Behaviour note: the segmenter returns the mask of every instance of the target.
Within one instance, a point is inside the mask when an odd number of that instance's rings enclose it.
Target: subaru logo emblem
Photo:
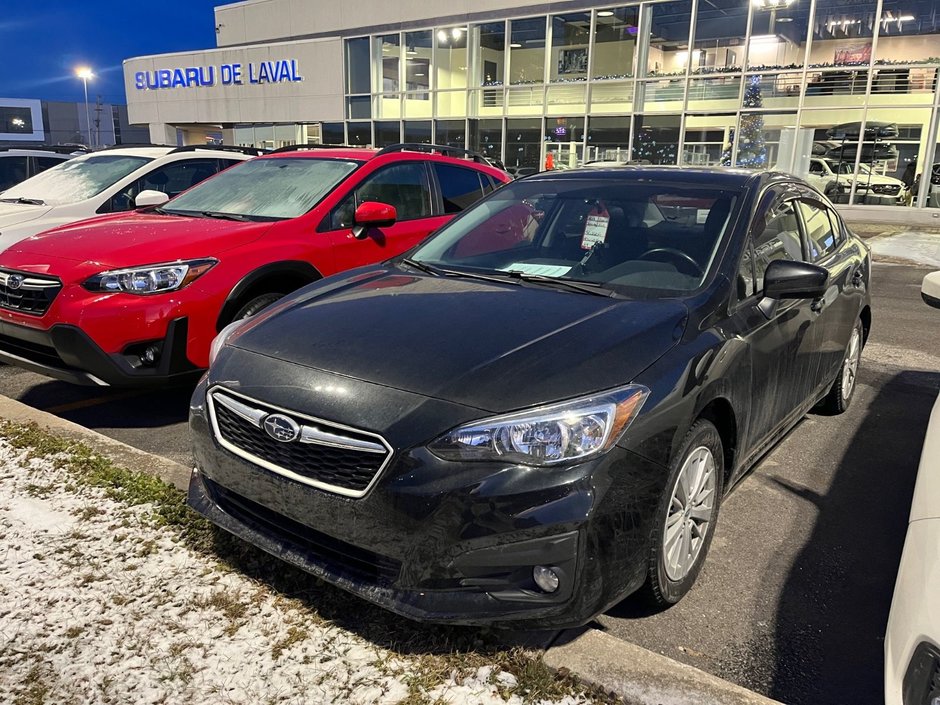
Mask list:
[[[17,274],[13,274],[8,277],[7,281],[7,285],[10,289],[14,290],[18,290],[22,285],[24,281],[24,276]]]
[[[263,423],[263,427],[266,433],[272,438],[280,442],[288,443],[297,439],[300,434],[300,427],[293,419],[281,414],[271,414],[264,419]]]

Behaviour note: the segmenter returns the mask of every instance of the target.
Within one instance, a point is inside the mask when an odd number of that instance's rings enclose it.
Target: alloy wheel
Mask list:
[[[711,524],[715,509],[716,465],[712,452],[706,446],[699,446],[688,455],[678,475],[671,497],[663,534],[663,552],[665,572],[670,581],[680,582],[693,568],[704,544]]]
[[[851,397],[856,381],[857,374],[860,361],[861,347],[861,335],[857,326],[853,331],[846,354],[845,362],[843,366],[841,383],[842,387],[842,397],[847,400]]]

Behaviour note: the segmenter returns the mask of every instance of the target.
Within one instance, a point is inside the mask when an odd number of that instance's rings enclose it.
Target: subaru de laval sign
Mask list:
[[[295,59],[282,60],[214,65],[182,67],[149,71],[140,71],[135,73],[135,87],[139,90],[174,89],[179,88],[206,87],[218,85],[235,85],[298,82],[303,80]]]

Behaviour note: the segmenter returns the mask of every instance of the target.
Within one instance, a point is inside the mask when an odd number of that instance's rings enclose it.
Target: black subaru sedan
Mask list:
[[[675,603],[692,587],[709,549],[722,499],[766,451],[814,407],[838,414],[852,399],[862,349],[870,328],[870,253],[820,193],[791,175],[724,170],[622,167],[542,174],[510,184],[469,209],[404,257],[323,280],[224,330],[213,345],[213,364],[194,394],[191,411],[196,463],[189,491],[189,504],[226,530],[336,585],[411,618],[439,622],[565,626],[582,624],[637,590],[659,607]],[[382,228],[364,224],[362,235],[382,240]]]

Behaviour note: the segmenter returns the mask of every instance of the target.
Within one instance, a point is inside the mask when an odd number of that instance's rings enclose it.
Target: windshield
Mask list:
[[[3,201],[20,199],[40,201],[49,205],[63,205],[75,203],[95,196],[152,160],[151,158],[138,156],[101,154],[73,159],[62,163],[26,180],[2,193],[0,197]]]
[[[288,219],[298,217],[311,209],[340,182],[359,166],[360,162],[347,160],[286,157],[254,159],[240,163],[203,182],[168,202],[160,211],[170,213],[215,213],[261,219]]]
[[[830,163],[834,171],[841,175],[852,175],[854,165],[849,162],[842,162],[840,163]],[[868,174],[870,171],[869,166],[859,163],[859,174]]]
[[[590,282],[623,294],[652,296],[696,290],[705,280],[736,203],[737,194],[723,190],[670,184],[583,179],[523,182],[506,186],[447,225],[410,255],[412,260],[441,269],[522,277],[533,277]]]

